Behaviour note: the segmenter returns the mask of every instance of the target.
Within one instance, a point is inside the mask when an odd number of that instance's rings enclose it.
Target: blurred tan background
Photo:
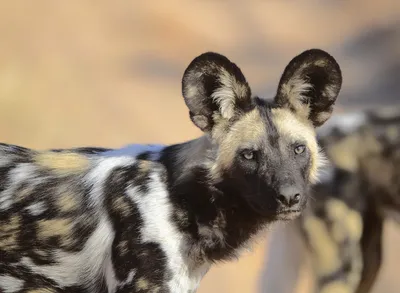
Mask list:
[[[240,66],[256,94],[272,97],[283,69],[292,57],[308,48],[317,47],[327,50],[337,59],[343,69],[344,83],[337,111],[373,107],[377,105],[400,103],[400,0],[256,1],[184,1],[38,1],[1,1],[0,6],[0,141],[39,149],[81,146],[119,147],[132,142],[173,143],[199,136],[198,130],[190,123],[180,90],[181,77],[185,68],[194,57],[209,50],[224,54]],[[250,254],[233,263],[222,264],[210,271],[202,283],[199,293],[229,292],[234,293],[257,293],[258,277],[264,261],[265,241],[261,241]],[[400,256],[396,245],[400,240],[399,233],[392,223],[388,223],[386,238],[385,265],[375,292],[399,292],[400,284],[397,273]]]

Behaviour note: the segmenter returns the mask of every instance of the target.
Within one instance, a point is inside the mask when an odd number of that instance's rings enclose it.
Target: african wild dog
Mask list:
[[[400,216],[400,108],[394,108],[364,112],[352,113],[342,116],[321,134],[319,141],[331,163],[327,170],[326,175],[310,194],[313,199],[300,217],[284,226],[274,226],[269,245],[268,262],[262,276],[262,292],[279,292],[283,293],[296,292],[296,285],[301,267],[311,277],[313,292],[328,293],[369,293],[375,282],[381,265],[383,222],[390,215]],[[285,278],[280,277],[284,273]]]
[[[233,258],[253,236],[269,223],[278,220],[289,220],[298,216],[307,202],[307,189],[315,180],[323,158],[318,147],[314,128],[323,124],[330,116],[342,82],[340,69],[333,57],[320,49],[311,49],[297,56],[287,66],[281,78],[275,98],[269,101],[252,96],[250,88],[239,68],[225,57],[215,53],[205,53],[194,59],[184,73],[182,84],[183,96],[193,123],[205,133],[202,137],[185,143],[168,146],[133,146],[118,150],[84,148],[65,150],[36,151],[16,146],[3,144],[0,151],[0,290],[7,293],[22,292],[127,292],[182,293],[195,292],[201,279],[212,263]]]

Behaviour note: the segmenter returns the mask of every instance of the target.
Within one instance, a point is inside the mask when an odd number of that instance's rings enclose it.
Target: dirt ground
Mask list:
[[[398,101],[398,82],[391,81],[398,72],[392,60],[400,60],[400,39],[395,20],[400,19],[400,2],[395,0],[331,1],[272,1],[258,2],[188,1],[134,1],[38,1],[9,1],[0,3],[0,141],[41,149],[81,146],[119,147],[129,143],[173,143],[197,137],[200,133],[191,123],[181,95],[180,83],[184,69],[194,57],[206,51],[216,51],[226,55],[241,67],[256,95],[273,96],[280,75],[289,60],[304,49],[318,47],[329,51],[337,58],[343,69],[344,83],[338,112],[384,102],[390,104]],[[258,275],[264,262],[265,241],[261,241],[250,254],[233,263],[219,265],[208,273],[200,288],[199,293],[227,292],[232,293],[257,293]],[[396,246],[400,239],[399,233],[393,224],[389,223],[386,235],[385,265],[375,292],[397,292],[400,285],[396,271],[400,253]]]

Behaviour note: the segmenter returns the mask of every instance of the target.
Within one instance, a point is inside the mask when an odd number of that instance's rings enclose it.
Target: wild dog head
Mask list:
[[[228,194],[239,195],[250,208],[263,216],[275,219],[291,219],[299,214],[307,202],[307,190],[310,184],[316,182],[319,168],[324,160],[317,143],[315,129],[325,123],[330,117],[342,83],[341,70],[334,58],[324,51],[317,49],[310,49],[292,59],[285,69],[280,79],[275,97],[269,100],[253,96],[250,87],[238,66],[220,54],[210,52],[200,55],[191,62],[184,74],[182,84],[183,97],[188,108],[192,122],[210,138],[216,149],[210,168],[210,180],[228,190]]]

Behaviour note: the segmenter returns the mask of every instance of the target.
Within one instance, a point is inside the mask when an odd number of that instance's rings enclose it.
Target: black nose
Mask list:
[[[299,189],[294,186],[284,186],[279,189],[279,193],[278,200],[284,205],[288,207],[292,207],[300,202],[301,196]]]

